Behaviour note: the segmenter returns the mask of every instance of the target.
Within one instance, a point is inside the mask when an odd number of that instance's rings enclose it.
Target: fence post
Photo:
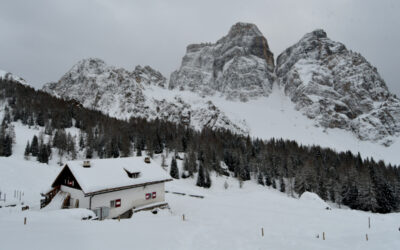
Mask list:
[[[366,234],[366,241],[368,241],[368,234]]]
[[[185,221],[185,215],[183,213],[182,218],[182,220]]]
[[[118,216],[118,220],[120,223],[120,216]]]
[[[370,221],[370,217],[368,217],[368,223],[369,229],[371,226]]]
[[[323,232],[323,240],[325,240],[325,232]]]
[[[261,229],[262,237],[264,237],[264,231],[263,226]]]
[[[25,226],[27,222],[27,218],[25,217],[24,217],[24,224]]]

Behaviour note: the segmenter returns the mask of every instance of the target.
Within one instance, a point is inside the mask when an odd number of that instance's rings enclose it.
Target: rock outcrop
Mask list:
[[[272,52],[270,50],[266,39],[254,24],[240,23],[236,23],[230,30],[228,34],[220,39],[214,44],[210,43],[194,44],[188,46],[186,54],[183,58],[181,66],[179,70],[172,73],[170,78],[169,87],[171,89],[189,90],[197,92],[203,95],[210,95],[217,94],[222,95],[229,99],[245,101],[252,97],[268,96],[272,89],[272,85],[274,80],[274,60]]]
[[[388,91],[386,84],[377,71],[362,55],[348,50],[342,43],[331,41],[323,30],[316,30],[305,35],[299,42],[287,49],[278,57],[275,71],[280,85],[284,87],[285,92],[296,105],[297,109],[301,111],[308,117],[315,120],[320,125],[327,128],[338,128],[352,131],[362,140],[380,141],[385,144],[390,144],[390,136],[398,135],[400,131],[400,101]]]
[[[204,101],[193,106],[190,103],[186,102],[178,95],[168,99],[152,96],[156,91],[169,91],[165,89],[166,78],[159,72],[153,69],[149,66],[142,67],[138,65],[132,72],[125,69],[108,66],[103,60],[91,58],[82,60],[79,62],[57,82],[45,84],[43,90],[56,96],[67,99],[73,99],[79,102],[86,107],[98,110],[115,117],[120,118],[140,117],[148,119],[161,119],[172,122],[181,123],[200,129],[205,126],[214,129],[228,129],[235,133],[244,134],[248,132],[245,124],[238,125],[233,122],[220,110],[211,103],[213,102]]]

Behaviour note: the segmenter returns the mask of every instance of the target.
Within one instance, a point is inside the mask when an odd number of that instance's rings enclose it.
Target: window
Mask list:
[[[153,193],[146,193],[145,198],[147,200],[151,199],[155,199],[156,197],[156,192],[151,192]]]
[[[145,198],[147,200],[149,200],[151,197],[151,193],[146,193]]]
[[[121,206],[121,199],[117,199],[115,200],[111,200],[110,203],[110,207],[112,208],[116,208]]]
[[[124,169],[126,172],[129,178],[139,178],[140,176],[140,172],[131,172],[125,169]]]

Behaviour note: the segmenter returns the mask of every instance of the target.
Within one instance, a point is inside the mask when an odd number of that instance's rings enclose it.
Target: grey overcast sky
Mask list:
[[[267,39],[275,58],[286,48],[296,42],[306,33],[318,28],[323,28],[331,39],[342,42],[349,48],[360,53],[376,66],[388,85],[390,90],[400,96],[399,74],[400,46],[400,1],[396,0],[263,0],[240,1],[232,0],[180,0],[145,0],[141,1],[125,0],[0,0],[0,68],[14,73],[24,78],[36,87],[41,87],[45,82],[56,81],[80,59],[90,57],[97,57],[105,60],[108,64],[131,69],[138,64],[152,66],[168,77],[172,71],[179,67],[187,45],[191,43],[214,42],[228,32],[230,26],[239,21],[255,23]]]

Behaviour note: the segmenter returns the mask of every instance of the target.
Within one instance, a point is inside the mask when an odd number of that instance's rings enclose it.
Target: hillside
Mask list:
[[[324,204],[317,203],[310,198],[294,199],[271,188],[265,188],[253,182],[246,182],[241,189],[236,179],[211,176],[213,184],[211,190],[194,186],[195,179],[176,180],[166,185],[166,190],[190,194],[205,195],[204,199],[167,193],[166,200],[170,206],[170,210],[160,210],[156,215],[149,212],[141,212],[126,220],[87,221],[80,218],[90,215],[90,211],[81,209],[38,211],[34,204],[38,204],[38,192],[51,182],[60,168],[56,165],[39,164],[24,160],[19,156],[8,158],[0,157],[2,169],[0,180],[2,190],[7,189],[10,197],[14,189],[25,191],[24,202],[32,207],[29,211],[20,212],[20,206],[13,208],[0,208],[0,237],[1,247],[5,249],[54,249],[55,244],[59,250],[72,248],[70,244],[58,244],[65,241],[66,237],[74,239],[74,244],[92,249],[128,249],[132,247],[132,234],[136,244],[148,249],[187,249],[188,245],[192,249],[360,249],[398,249],[400,245],[398,227],[399,213],[383,215],[357,211],[332,206],[332,210],[326,210]],[[154,160],[161,164],[161,158],[157,156]],[[368,228],[368,218],[371,218],[371,229]],[[20,235],[30,235],[19,241]],[[228,184],[228,189],[223,188],[225,180]],[[25,216],[27,220],[27,225],[22,224]],[[181,221],[184,213],[186,221]],[[264,238],[260,233],[264,228]],[[324,231],[326,239],[321,239]],[[368,242],[365,238],[368,233]],[[182,162],[178,161],[180,167]]]
[[[52,96],[45,92],[39,91],[13,81],[0,80],[0,91],[4,109],[2,123],[0,129],[0,156],[12,156],[14,147],[24,148],[24,158],[32,158],[42,163],[47,163],[56,160],[61,166],[64,158],[76,159],[89,158],[115,158],[146,154],[152,157],[159,154],[184,153],[185,171],[176,174],[175,178],[184,178],[193,177],[197,178],[196,185],[209,189],[212,185],[210,177],[213,172],[226,176],[232,176],[241,181],[257,180],[261,185],[271,186],[287,193],[300,195],[307,191],[317,193],[321,198],[356,209],[385,213],[396,211],[399,207],[400,178],[399,169],[394,165],[370,158],[363,159],[360,154],[354,155],[350,151],[340,152],[318,146],[303,146],[294,141],[278,139],[265,140],[234,134],[230,130],[207,128],[198,131],[189,126],[156,119],[152,121],[141,118],[132,118],[128,121],[120,120],[107,116],[98,111],[87,109],[74,100],[66,101]],[[15,127],[39,128],[39,135],[24,139],[27,143],[22,146],[11,143],[19,133],[15,132]]]

